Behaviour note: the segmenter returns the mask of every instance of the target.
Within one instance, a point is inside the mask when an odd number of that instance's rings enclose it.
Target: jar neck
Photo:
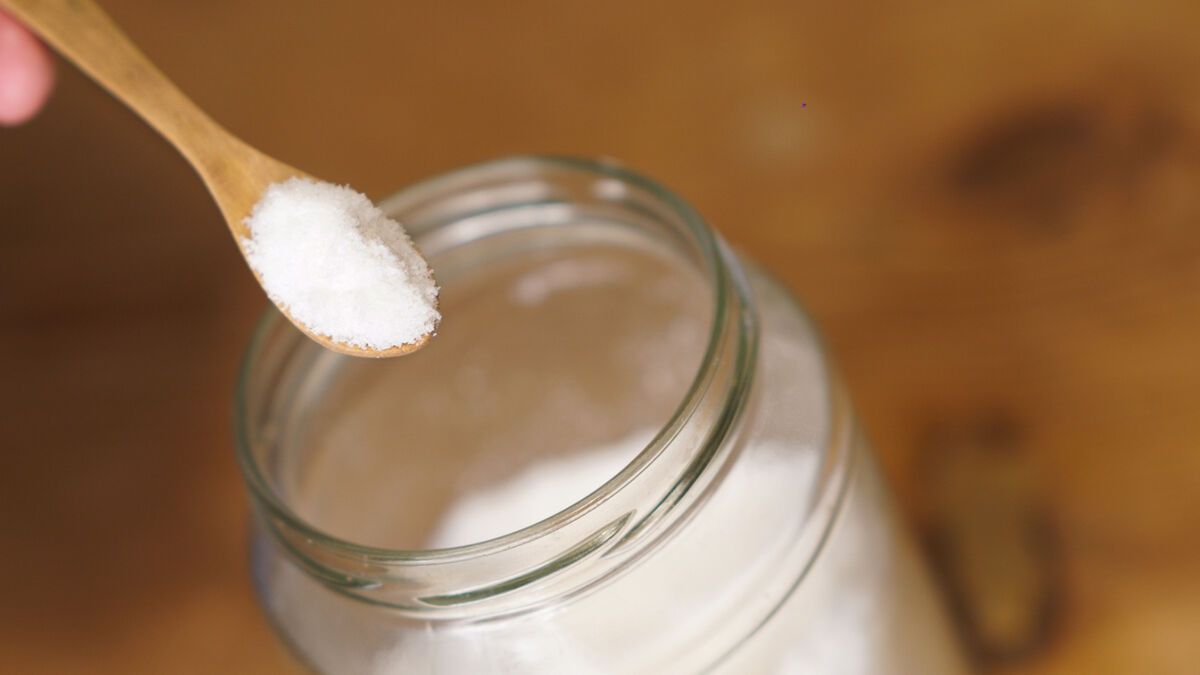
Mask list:
[[[256,516],[296,564],[337,591],[427,619],[473,619],[533,610],[583,592],[653,551],[701,507],[735,458],[738,443],[733,443],[750,388],[758,339],[756,313],[747,280],[734,254],[682,200],[652,181],[609,164],[554,158],[514,158],[484,164],[417,184],[379,205],[404,223],[428,257],[467,266],[473,261],[456,259],[453,252],[468,242],[518,227],[588,227],[580,222],[580,213],[613,212],[692,263],[705,279],[712,298],[711,324],[706,352],[690,388],[672,417],[638,456],[600,488],[568,508],[536,524],[485,542],[439,550],[396,550],[362,546],[314,528],[293,512],[269,481],[269,401],[288,388],[287,370],[303,359],[304,339],[273,311],[260,323],[242,368],[235,405],[235,430],[239,462],[249,487]]]

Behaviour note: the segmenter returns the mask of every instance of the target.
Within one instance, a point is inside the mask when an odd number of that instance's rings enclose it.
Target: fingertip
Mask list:
[[[0,11],[0,124],[10,126],[26,122],[40,110],[52,91],[54,80],[54,64],[51,55],[42,43],[27,30]]]

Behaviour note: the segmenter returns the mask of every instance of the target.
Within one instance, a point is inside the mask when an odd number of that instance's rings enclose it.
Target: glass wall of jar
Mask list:
[[[339,356],[308,341],[272,311],[263,319],[249,348],[235,399],[236,442],[254,513],[253,573],[266,614],[301,662],[326,673],[954,673],[962,670],[958,649],[921,563],[897,518],[812,324],[788,293],[754,264],[739,259],[684,202],[652,181],[609,163],[552,158],[513,158],[468,168],[410,187],[380,205],[408,228],[439,276],[444,322],[430,345],[414,355],[378,362]]]

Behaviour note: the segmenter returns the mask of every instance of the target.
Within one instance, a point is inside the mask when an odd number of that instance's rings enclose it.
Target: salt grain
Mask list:
[[[435,330],[440,319],[437,304],[438,289],[427,264],[401,225],[387,216],[364,195],[348,187],[298,178],[269,186],[245,221],[251,235],[241,240],[250,266],[258,275],[269,297],[311,332],[354,347],[381,350],[417,342]]]

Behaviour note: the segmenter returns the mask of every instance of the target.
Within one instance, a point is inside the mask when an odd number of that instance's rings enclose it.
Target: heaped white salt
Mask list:
[[[401,225],[387,216],[364,195],[348,187],[298,178],[270,185],[245,221],[251,235],[241,240],[250,266],[256,271],[269,297],[311,332],[325,335],[334,341],[356,347],[378,350],[414,343],[434,331],[440,319],[437,304],[438,289],[427,264]]]

